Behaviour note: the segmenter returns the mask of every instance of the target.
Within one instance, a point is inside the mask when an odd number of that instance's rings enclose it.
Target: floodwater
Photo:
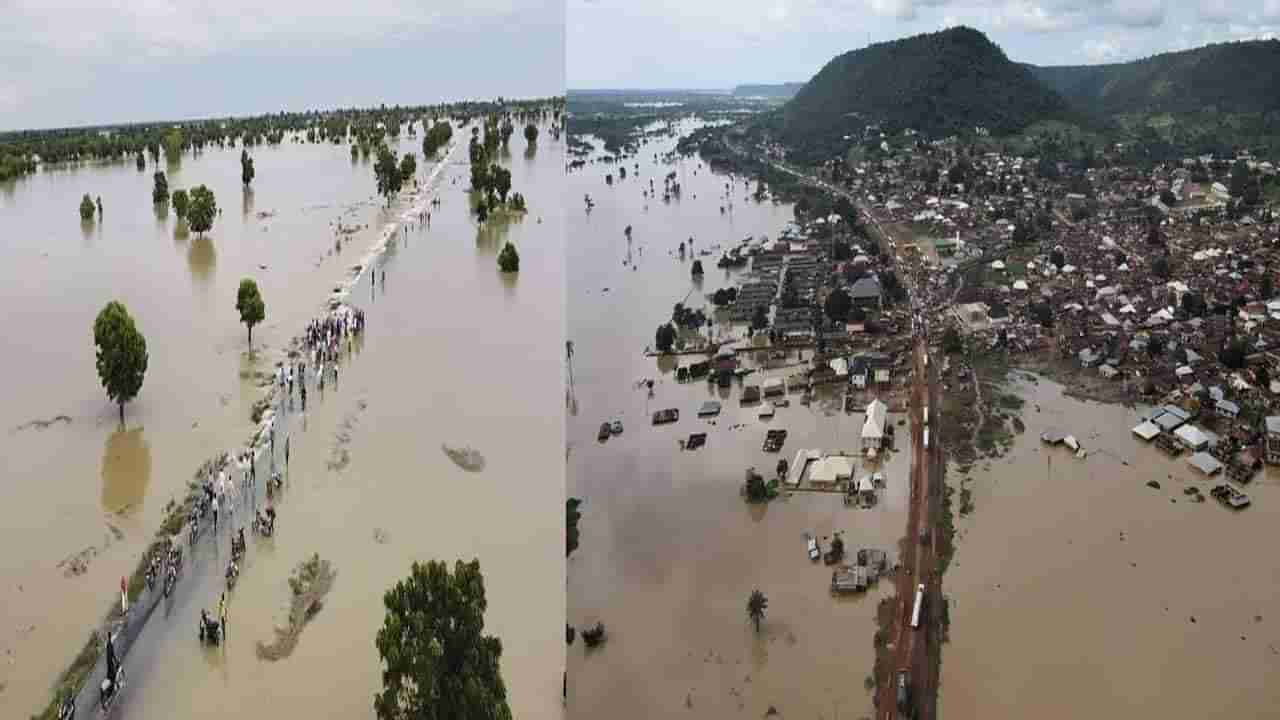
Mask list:
[[[894,552],[904,527],[910,450],[898,451],[884,467],[888,485],[876,509],[847,509],[838,494],[798,493],[765,506],[747,506],[738,491],[749,465],[771,478],[779,456],[792,460],[798,448],[858,450],[861,414],[846,415],[818,402],[803,408],[797,395],[769,421],[757,420],[755,407],[739,408],[739,386],[722,391],[703,382],[677,384],[671,360],[659,362],[643,353],[677,301],[698,308],[715,288],[733,286],[735,274],[715,267],[719,252],[701,258],[707,274],[700,284],[690,278],[691,259],[678,259],[677,244],[693,235],[695,249],[734,245],[748,234],[775,236],[793,215],[790,205],[749,202],[740,179],[733,188],[733,211],[720,215],[725,180],[691,157],[666,166],[652,157],[674,148],[674,138],[649,142],[627,164],[628,178],[619,182],[617,166],[591,162],[568,176],[568,336],[574,343],[573,388],[568,398],[568,493],[583,500],[580,545],[568,562],[568,622],[579,629],[603,621],[608,641],[589,651],[579,638],[569,649],[568,716],[648,718],[691,712],[700,717],[762,717],[772,705],[786,717],[855,717],[870,714],[872,697],[862,684],[872,669],[875,605],[893,590],[887,581],[865,596],[836,599],[828,595],[829,569],[806,559],[804,532],[826,539],[842,530],[848,551],[872,546]],[[757,587],[769,598],[767,614],[758,636],[746,618],[747,595]],[[780,456],[761,450],[766,428],[785,428],[790,432]],[[662,203],[662,178],[674,169],[682,184],[682,199]],[[714,422],[696,418],[697,408],[707,399],[721,400],[725,409]],[[595,437],[601,421],[621,419],[625,432],[600,443]],[[653,427],[650,413],[668,406],[681,410],[678,423]],[[677,443],[692,432],[707,432],[705,448],[682,452]],[[652,177],[660,197],[646,200],[640,192]],[[597,203],[589,214],[583,209],[585,193]],[[653,397],[637,381],[654,379]],[[719,324],[717,334],[743,331]],[[604,174],[614,173],[614,187],[606,187]],[[622,232],[633,225],[631,248]]]
[[[563,614],[561,536],[563,430],[544,419],[560,412],[560,388],[527,380],[560,373],[563,344],[562,298],[561,145],[544,127],[534,154],[515,136],[504,160],[532,211],[505,229],[477,230],[466,209],[465,147],[437,179],[442,206],[433,210],[431,226],[411,229],[381,259],[376,291],[365,273],[349,301],[367,312],[368,332],[341,370],[339,385],[308,395],[308,412],[287,419],[292,435],[290,480],[275,540],[250,544],[248,562],[231,604],[231,642],[223,654],[202,653],[194,637],[199,608],[217,606],[214,571],[187,575],[166,620],[163,606],[124,661],[131,678],[124,709],[129,717],[190,717],[232,710],[257,714],[277,700],[327,715],[370,716],[381,673],[373,638],[382,621],[382,594],[418,560],[480,558],[488,596],[487,629],[504,643],[503,668],[513,711],[522,718],[555,716],[563,650],[560,630],[549,619]],[[240,191],[238,149],[185,157],[169,174],[171,188],[211,185],[224,211],[205,240],[176,233],[172,216],[159,222],[150,204],[151,175],[123,165],[43,173],[0,192],[0,227],[5,228],[0,299],[11,309],[1,350],[15,377],[0,436],[7,467],[0,512],[3,623],[0,646],[13,661],[0,670],[0,716],[23,715],[44,704],[51,679],[72,657],[158,525],[166,501],[179,495],[204,459],[242,445],[252,432],[249,409],[260,394],[252,374],[269,370],[286,343],[323,310],[329,296],[403,207],[382,208],[367,161],[352,162],[348,146],[286,144],[254,151],[257,175],[251,197]],[[123,299],[147,337],[151,363],[140,397],[126,407],[126,428],[121,430],[94,372],[91,325],[97,310],[110,298]],[[253,647],[284,615],[289,570],[314,551],[334,563],[338,581],[292,657],[271,665],[256,660]],[[257,278],[267,304],[267,321],[254,330],[252,357],[234,309],[236,285],[246,274]],[[441,442],[473,445],[487,457],[484,473],[465,473],[440,451]],[[516,279],[497,273],[494,240],[504,237],[521,249],[522,271]],[[105,222],[83,229],[74,209],[84,191],[104,198]],[[58,561],[89,546],[99,548],[85,576],[64,578]],[[9,428],[62,413],[73,421],[14,433]],[[361,227],[336,248],[336,223]],[[420,138],[401,137],[401,151],[420,152]]]
[[[1142,716],[1168,718],[1275,717],[1280,703],[1280,567],[1270,540],[1280,520],[1280,476],[1260,473],[1247,488],[1254,505],[1235,514],[1208,497],[1208,489],[1222,480],[1205,478],[1182,459],[1170,459],[1130,434],[1139,421],[1136,411],[1066,398],[1060,385],[1044,380],[1016,383],[1026,402],[1022,415],[1027,427],[1008,456],[974,472],[974,513],[958,521],[960,540],[944,586],[951,603],[950,643],[943,650],[940,707],[947,718],[1031,717],[1057,718]],[[1049,427],[1076,434],[1090,454],[1086,460],[1075,460],[1067,449],[1043,447],[1038,435]],[[1207,502],[1194,504],[1182,491],[1191,484],[1201,488]],[[1146,487],[1148,480],[1160,482],[1161,490]]]

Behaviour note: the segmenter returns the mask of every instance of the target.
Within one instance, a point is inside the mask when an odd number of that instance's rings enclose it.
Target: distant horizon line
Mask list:
[[[378,109],[384,104],[388,110],[396,107],[409,108],[456,105],[468,103],[496,103],[499,97],[504,101],[523,102],[563,98],[564,94],[545,96],[495,96],[488,98],[449,99],[430,103],[409,104],[401,103],[381,103],[377,105],[353,105],[295,110],[288,109],[220,115],[189,116],[185,118],[173,118],[92,123],[54,126],[11,128],[0,128],[0,138],[10,135],[32,132],[82,131],[171,124],[176,125],[224,120],[241,120],[280,115],[315,113],[321,114],[342,111],[366,111]]]

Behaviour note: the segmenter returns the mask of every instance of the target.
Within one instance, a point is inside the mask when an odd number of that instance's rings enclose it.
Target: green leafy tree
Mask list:
[[[512,720],[505,685],[500,675],[501,640],[484,633],[484,614],[487,608],[483,578],[478,560],[467,563],[457,561],[452,575],[444,562],[413,563],[409,577],[399,582],[384,594],[385,619],[375,641],[382,663],[382,690],[373,698],[377,720]]]
[[[511,188],[511,172],[507,169],[494,163],[491,167],[490,172],[491,181],[490,188],[491,193],[496,192],[500,201],[505,204],[509,192]]]
[[[1247,163],[1243,160],[1237,160],[1231,170],[1229,190],[1230,196],[1238,198],[1243,197],[1247,189],[1251,182],[1250,172]]]
[[[178,162],[184,144],[182,131],[177,128],[174,128],[165,133],[163,140],[166,158],[167,162],[172,163]]]
[[[118,404],[121,423],[124,419],[124,404],[135,398],[142,386],[148,363],[148,356],[145,339],[136,327],[134,321],[122,303],[112,300],[103,308],[95,319],[93,331],[96,350],[96,367],[100,380],[110,399]]]
[[[399,173],[404,180],[412,179],[416,173],[416,159],[413,153],[406,153],[401,159]]]
[[[507,242],[499,253],[497,259],[498,265],[501,272],[506,273],[514,273],[519,271],[519,255],[517,250],[513,244]]]
[[[204,185],[200,185],[190,190],[186,213],[190,229],[199,234],[206,232],[211,228],[217,213],[217,206],[214,193]]]
[[[93,219],[95,212],[95,205],[90,195],[86,193],[83,197],[79,207],[79,212],[80,216],[83,221],[90,221]]]
[[[766,307],[762,305],[757,305],[752,315],[751,326],[754,331],[762,330],[768,327],[769,321]]]
[[[753,622],[756,632],[758,633],[768,605],[768,601],[766,597],[759,589],[754,589],[750,595],[747,604],[747,614],[749,619]]]
[[[389,207],[391,199],[402,188],[403,178],[395,154],[383,145],[378,148],[378,156],[374,166],[374,171],[378,193],[385,198]]]
[[[753,469],[751,469],[746,472],[745,491],[747,501],[753,503],[759,503],[767,501],[769,498],[768,488],[762,475]]]
[[[578,525],[581,518],[581,514],[579,510],[581,503],[580,499],[571,497],[566,500],[566,509],[567,513],[566,520],[566,558],[579,547],[579,530]]]
[[[248,341],[251,350],[252,347],[252,328],[265,319],[265,305],[256,282],[250,278],[243,278],[240,283],[237,294],[236,308],[240,315],[240,321],[248,327]]]
[[[241,176],[243,185],[247,187],[251,184],[255,176],[254,160],[248,155],[247,150],[243,149],[240,160],[242,168]]]
[[[476,212],[478,222],[482,223],[487,220],[489,212],[489,207],[485,199],[481,198],[477,203]]]
[[[671,352],[676,338],[676,332],[674,326],[669,322],[659,326],[656,332],[655,339],[655,344],[658,352],[663,353]]]
[[[1241,339],[1237,339],[1227,344],[1220,353],[1219,358],[1223,365],[1231,369],[1240,369],[1244,367],[1247,349],[1245,341]]]
[[[167,202],[170,196],[168,184],[166,176],[163,171],[157,171],[153,177],[153,203],[157,204]]]
[[[963,351],[963,342],[957,330],[953,327],[948,327],[943,335],[942,344],[942,348],[946,354],[954,354]]]
[[[852,300],[846,291],[842,289],[836,289],[828,295],[824,306],[824,310],[828,318],[835,322],[846,322],[852,307]]]
[[[172,193],[171,201],[176,215],[180,220],[186,217],[189,205],[189,197],[186,190],[180,189]]]
[[[1152,271],[1155,276],[1165,280],[1169,279],[1171,271],[1168,258],[1164,256],[1159,256],[1152,262]]]
[[[524,135],[528,144],[532,145],[536,144],[537,138],[539,133],[537,125],[533,123],[528,123],[524,129]]]

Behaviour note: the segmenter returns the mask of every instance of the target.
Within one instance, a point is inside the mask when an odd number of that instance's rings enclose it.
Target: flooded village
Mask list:
[[[1276,186],[1273,163],[1253,156],[1191,157],[1139,173],[1119,146],[1099,152],[1085,170],[1005,146],[866,131],[866,151],[810,171],[790,164],[780,144],[674,110],[636,124],[626,143],[576,137],[569,183],[585,205],[571,211],[569,495],[580,500],[580,544],[569,559],[569,624],[606,629],[605,642],[570,649],[569,708],[643,717],[689,711],[712,717],[754,713],[796,717],[1030,714],[1065,717],[1129,706],[1181,718],[1214,715],[1222,705],[1191,686],[1233,687],[1231,711],[1260,716],[1279,699],[1264,679],[1280,667],[1280,637],[1268,612],[1280,595],[1264,541],[1276,510],[1280,428],[1275,338],[1280,319],[1271,258],[1278,239],[1270,210],[1257,193]],[[931,467],[937,455],[941,512],[930,516],[942,602],[924,612],[944,644],[922,676],[886,666],[895,640],[877,606],[900,613],[918,603],[873,578],[865,558],[880,552],[888,576],[901,571],[914,451],[912,427]],[[937,707],[879,689],[908,678],[936,689]],[[769,599],[759,631],[748,621],[747,598],[757,588]],[[931,343],[922,367],[912,351],[922,324]],[[938,399],[913,394],[911,378],[924,373]],[[796,185],[775,195],[770,181],[789,177]],[[1013,669],[991,657],[1019,657]],[[838,536],[844,558],[828,553]]]
[[[712,171],[701,159],[676,153],[676,142],[703,123],[684,121],[660,127],[621,160],[597,149],[575,153],[569,176],[573,197],[589,197],[591,203],[569,211],[569,318],[570,358],[568,494],[580,500],[580,546],[569,555],[569,624],[582,631],[603,623],[606,639],[593,647],[571,643],[566,696],[573,716],[608,712],[638,719],[689,711],[713,717],[774,711],[785,716],[856,716],[871,712],[877,609],[893,588],[879,577],[895,566],[906,513],[913,446],[907,425],[909,329],[899,337],[875,337],[822,320],[821,343],[815,342],[811,309],[834,266],[819,240],[796,226],[793,206],[759,194],[755,182]],[[910,324],[910,313],[862,284],[857,305],[882,321]],[[747,600],[756,589],[769,601],[758,631],[748,621]],[[859,269],[873,270],[871,256],[857,253]],[[578,144],[602,142],[588,135],[573,139]]]
[[[413,561],[479,558],[488,595],[485,631],[503,640],[502,672],[510,705],[520,717],[557,717],[561,672],[544,661],[563,649],[551,625],[531,619],[564,614],[559,572],[561,430],[535,419],[562,401],[556,388],[534,391],[507,372],[502,352],[476,354],[473,347],[521,347],[528,371],[553,377],[560,369],[561,318],[542,309],[560,304],[563,291],[560,192],[564,146],[555,99],[526,105],[462,104],[403,114],[385,142],[401,156],[417,154],[420,162],[390,197],[376,195],[373,148],[360,153],[354,127],[349,140],[315,142],[316,125],[283,134],[282,141],[250,149],[258,177],[242,191],[239,143],[156,161],[177,188],[206,182],[225,208],[202,237],[151,206],[152,172],[137,172],[132,162],[49,166],[4,185],[0,225],[30,230],[3,248],[9,305],[31,309],[11,314],[6,355],[27,377],[6,403],[5,568],[5,626],[0,632],[0,716],[54,716],[68,697],[81,717],[98,712],[104,632],[110,631],[128,682],[111,711],[126,717],[257,715],[274,701],[286,703],[291,714],[372,716],[371,697],[382,685],[376,635],[384,619],[383,592],[406,574]],[[112,295],[127,303],[147,337],[150,366],[138,399],[126,405],[124,426],[94,377],[91,325],[99,305]],[[479,221],[471,193],[466,144],[490,115],[537,128],[500,145],[494,155],[528,209]],[[235,313],[236,285],[245,275],[257,278],[268,310],[250,345]],[[224,498],[221,529],[207,513],[192,523],[187,510],[223,479],[240,488]],[[175,582],[144,583],[147,560],[162,545],[180,550]],[[227,597],[226,642],[211,647],[196,638],[202,609],[217,617]],[[104,217],[81,229],[72,213],[83,192],[102,193]],[[425,157],[423,139],[432,121],[452,124],[454,138]],[[520,273],[501,273],[496,257],[507,242],[520,248]],[[532,475],[516,488],[492,479],[522,473]],[[463,294],[469,299],[467,313],[443,313]],[[259,528],[266,506],[275,510],[274,528]],[[228,526],[242,528],[248,541],[240,548]],[[127,614],[122,614],[121,584],[127,580]],[[234,558],[239,573],[223,580]]]

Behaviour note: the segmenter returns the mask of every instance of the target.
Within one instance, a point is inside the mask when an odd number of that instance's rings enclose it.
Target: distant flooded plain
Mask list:
[[[1033,717],[1056,718],[1141,716],[1167,718],[1276,717],[1280,699],[1280,576],[1272,545],[1280,517],[1280,476],[1261,472],[1247,488],[1254,505],[1234,513],[1207,496],[1209,488],[1223,480],[1205,478],[1182,458],[1172,459],[1133,436],[1130,429],[1141,421],[1136,410],[1066,398],[1059,384],[1017,372],[1026,429],[1006,457],[975,465],[972,483],[974,512],[958,520],[958,547],[943,588],[950,601],[950,642],[943,650],[940,710],[947,718]],[[1043,446],[1039,433],[1051,428],[1074,434],[1089,452],[1087,459],[1075,459],[1067,449]],[[1196,504],[1182,491],[1198,486],[1207,500]],[[947,481],[959,482],[953,467]]]
[[[123,711],[130,717],[214,716],[232,708],[254,715],[276,702],[321,714],[370,717],[381,676],[373,637],[382,621],[382,592],[407,573],[411,560],[480,558],[488,592],[487,630],[504,641],[503,667],[514,713],[522,718],[558,716],[559,665],[564,642],[550,619],[563,613],[560,552],[562,430],[542,420],[562,407],[559,388],[520,382],[525,376],[557,377],[562,365],[563,319],[545,309],[563,304],[561,193],[563,146],[544,125],[535,150],[517,136],[502,159],[531,208],[524,219],[478,229],[467,209],[465,147],[435,181],[441,202],[430,223],[408,229],[379,261],[376,293],[367,272],[349,300],[367,312],[369,328],[336,389],[309,398],[308,413],[292,419],[291,486],[280,508],[280,533],[270,543],[253,543],[231,610],[231,641],[223,653],[203,653],[194,636],[199,608],[217,606],[215,578],[192,579],[166,618],[158,614],[124,662],[131,675]],[[261,395],[254,373],[269,372],[288,341],[323,312],[327,298],[405,205],[383,207],[368,160],[352,161],[348,146],[286,144],[253,149],[257,173],[250,193],[240,188],[238,150],[210,150],[165,167],[171,189],[208,184],[223,210],[206,238],[180,232],[171,213],[159,219],[150,201],[153,167],[139,173],[131,164],[48,170],[0,188],[0,300],[11,309],[1,349],[14,382],[0,416],[6,471],[0,494],[0,602],[5,608],[0,635],[0,716],[25,716],[44,704],[53,678],[73,656],[155,531],[167,500],[179,496],[201,462],[248,439],[250,408]],[[125,301],[149,343],[150,362],[142,393],[128,406],[123,430],[96,377],[91,328],[94,315],[110,298]],[[314,551],[334,563],[338,581],[292,657],[270,665],[257,660],[252,647],[283,619],[289,570]],[[252,356],[234,307],[236,285],[245,275],[257,279],[267,305],[267,321],[255,329]],[[474,446],[487,458],[484,472],[468,474],[441,452],[442,443]],[[494,256],[507,238],[522,251],[519,277],[500,276]],[[75,208],[84,192],[103,198],[104,220],[82,227]],[[399,150],[418,153],[420,180],[432,169],[421,157],[420,139],[401,136]],[[74,556],[87,559],[87,571],[72,575],[59,563]],[[510,357],[519,354],[525,371],[511,372]]]
[[[628,178],[620,181],[617,165],[592,162],[568,175],[568,332],[574,346],[568,420],[568,493],[583,500],[580,545],[568,562],[569,623],[580,629],[603,621],[608,641],[591,650],[579,639],[569,648],[568,717],[763,717],[771,706],[785,717],[857,717],[871,714],[871,696],[863,684],[872,669],[876,603],[893,590],[886,581],[864,596],[836,599],[829,594],[830,569],[806,559],[804,533],[816,534],[825,543],[841,530],[849,551],[872,546],[894,552],[904,527],[910,449],[896,452],[882,468],[889,484],[874,510],[846,509],[839,495],[807,492],[750,507],[738,493],[748,466],[770,478],[780,456],[791,460],[799,448],[858,450],[862,415],[845,415],[830,396],[801,407],[798,394],[769,421],[758,420],[756,407],[740,408],[740,384],[724,391],[702,381],[678,385],[673,362],[645,356],[659,325],[670,320],[674,303],[711,308],[704,296],[736,283],[737,273],[716,268],[719,249],[700,257],[706,273],[701,282],[691,279],[692,255],[681,261],[676,246],[692,237],[695,251],[732,247],[748,235],[775,237],[794,215],[790,204],[755,203],[739,178],[726,194],[727,177],[711,173],[695,156],[668,164],[656,158],[675,148],[674,137],[650,141],[625,162]],[[766,617],[757,636],[745,613],[748,594],[758,587],[769,599]],[[783,427],[790,432],[780,455],[761,450],[766,429]],[[663,203],[662,178],[674,170],[682,187],[681,198]],[[680,409],[679,422],[652,427],[650,413],[668,407]],[[696,418],[698,406],[714,398],[725,408],[714,422]],[[602,442],[595,439],[601,422],[620,419],[625,431]],[[693,432],[707,432],[705,448],[683,452],[678,443]],[[726,323],[716,326],[717,335],[743,332]],[[658,195],[646,199],[642,194],[652,178]],[[595,208],[586,213],[584,195],[591,196]],[[640,380],[654,380],[652,397]],[[630,244],[622,231],[632,225]]]

